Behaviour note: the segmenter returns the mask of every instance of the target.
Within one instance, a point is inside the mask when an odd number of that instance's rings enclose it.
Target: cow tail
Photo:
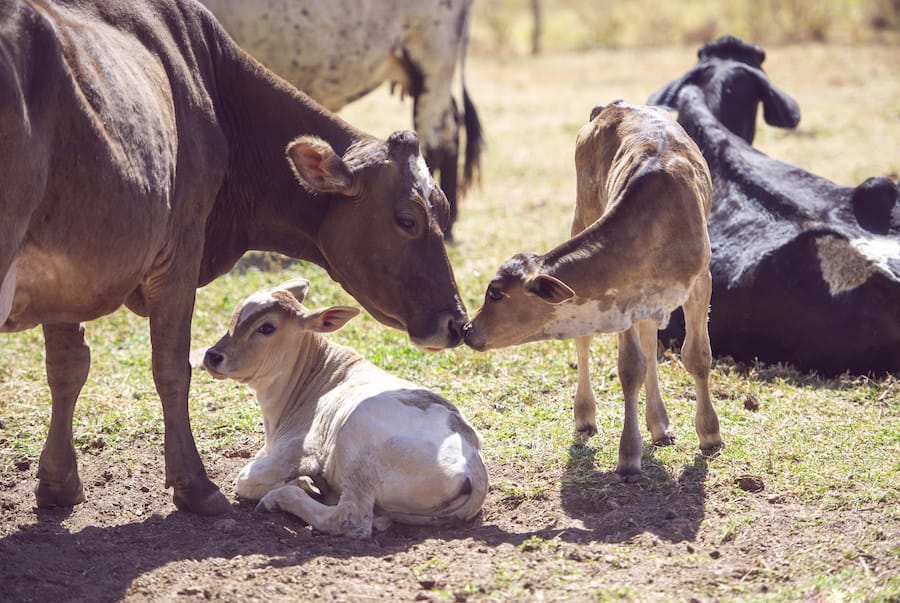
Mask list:
[[[481,123],[474,105],[468,93],[465,78],[465,67],[467,51],[469,40],[469,27],[472,10],[470,4],[466,14],[465,21],[463,25],[459,59],[460,63],[460,77],[463,99],[463,115],[466,134],[465,153],[462,188],[466,189],[474,182],[480,182],[481,168],[481,155],[485,145]]]

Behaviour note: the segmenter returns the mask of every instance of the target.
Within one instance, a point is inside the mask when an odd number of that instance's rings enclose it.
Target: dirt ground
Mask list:
[[[637,484],[620,483],[608,470],[579,471],[576,485],[564,475],[539,474],[540,483],[559,481],[563,486],[536,497],[503,497],[509,489],[493,486],[481,518],[473,524],[437,530],[395,526],[365,542],[316,533],[292,516],[254,512],[252,504],[234,502],[234,511],[226,517],[203,518],[176,511],[162,486],[162,447],[138,443],[131,452],[132,463],[112,462],[113,451],[102,449],[79,457],[88,501],[72,509],[40,510],[33,507],[34,465],[24,460],[0,473],[0,601],[350,601],[475,600],[580,601],[588,598],[703,601],[783,594],[798,577],[791,563],[799,555],[815,555],[821,568],[846,566],[848,546],[867,540],[866,551],[857,561],[867,571],[889,575],[897,570],[895,552],[898,518],[882,509],[861,510],[852,514],[815,510],[766,492],[763,481],[748,477],[742,485],[748,496],[735,500],[731,485],[707,491],[705,461],[700,459],[676,480],[649,479]],[[232,479],[254,451],[248,448],[206,456],[209,474],[233,497]],[[504,466],[488,466],[494,484],[526,484],[536,476]],[[733,538],[730,527],[735,511],[756,518]],[[824,592],[793,593],[812,601],[833,600]]]

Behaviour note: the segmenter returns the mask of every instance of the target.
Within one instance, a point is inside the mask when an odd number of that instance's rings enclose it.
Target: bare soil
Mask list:
[[[763,480],[749,475],[738,485],[747,496],[736,498],[731,484],[708,491],[706,461],[700,458],[673,481],[651,462],[641,483],[627,485],[602,468],[578,467],[569,475],[532,474],[506,466],[489,466],[494,484],[480,519],[468,525],[436,530],[395,525],[366,542],[316,533],[292,516],[255,512],[252,504],[235,500],[231,515],[209,518],[178,512],[161,486],[162,446],[136,442],[131,463],[121,463],[121,452],[104,449],[80,455],[80,467],[88,501],[74,508],[34,509],[35,464],[24,460],[0,472],[0,601],[300,601],[523,600],[578,601],[596,597],[706,601],[785,592],[794,580],[810,583],[795,571],[847,567],[847,552],[857,543],[867,551],[856,560],[868,572],[890,576],[896,572],[897,514],[884,509],[863,509],[851,514],[802,505],[766,491]],[[247,447],[206,456],[209,475],[233,496],[230,482],[255,451]],[[563,485],[534,497],[504,495],[510,485],[536,481]],[[830,600],[827,593],[807,592],[802,597],[815,601]],[[733,531],[735,516],[754,518]]]

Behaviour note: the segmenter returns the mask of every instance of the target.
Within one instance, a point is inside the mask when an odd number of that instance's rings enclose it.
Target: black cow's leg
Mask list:
[[[195,291],[193,285],[183,285],[196,282],[196,274],[175,276],[168,274],[158,279],[154,279],[142,287],[149,309],[153,376],[162,403],[164,417],[166,486],[174,488],[173,501],[178,509],[204,515],[215,515],[230,511],[231,506],[225,497],[208,477],[196,447],[191,430],[188,403],[190,380],[189,349],[190,345],[190,327]]]
[[[83,325],[77,324],[42,325],[45,340],[47,377],[52,399],[51,419],[48,436],[40,458],[37,475],[40,482],[35,491],[37,506],[42,508],[74,505],[84,501],[85,497],[78,473],[76,456],[73,443],[72,424],[76,401],[89,373],[90,363],[90,351],[85,339]]]

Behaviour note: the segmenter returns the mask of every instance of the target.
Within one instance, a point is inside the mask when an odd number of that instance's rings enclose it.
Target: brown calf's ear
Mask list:
[[[361,312],[356,308],[344,306],[332,306],[332,307],[315,310],[308,313],[303,317],[303,324],[306,329],[321,333],[326,333],[336,331],[342,327],[350,320]]]
[[[327,142],[317,137],[309,136],[302,136],[291,142],[286,149],[287,156],[297,178],[302,185],[313,193],[327,193],[332,192],[350,196],[354,193],[354,177],[342,159]]]
[[[278,289],[289,292],[298,302],[302,302],[307,294],[310,287],[310,281],[303,278],[296,278],[279,285]]]
[[[526,294],[534,295],[551,304],[556,304],[561,303],[575,296],[575,292],[570,287],[560,280],[552,276],[543,274],[540,274],[526,278],[524,285]]]

